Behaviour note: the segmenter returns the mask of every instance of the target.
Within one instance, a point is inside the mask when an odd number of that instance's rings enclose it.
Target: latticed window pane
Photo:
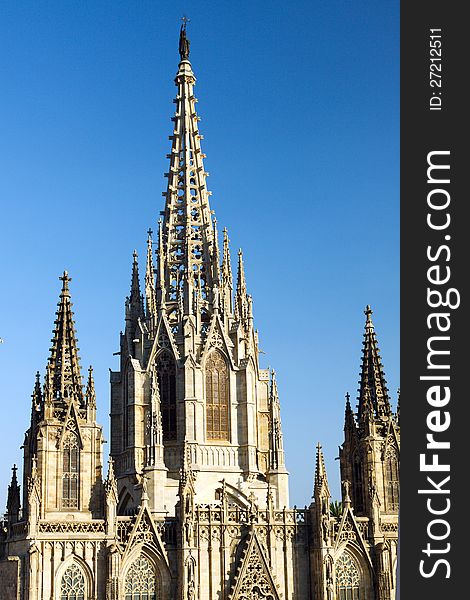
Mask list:
[[[82,572],[78,566],[73,562],[66,570],[61,581],[60,596],[61,600],[85,600],[85,580]]]
[[[214,351],[209,356],[206,363],[206,411],[207,433],[208,439],[229,441],[229,405],[228,382],[228,372],[226,363],[223,357],[218,351]]]
[[[68,432],[64,440],[63,447],[63,462],[62,485],[62,504],[63,508],[78,508],[79,476],[79,444],[77,435],[73,432]]]
[[[387,510],[396,511],[398,510],[399,502],[399,468],[397,454],[395,450],[392,448],[387,451],[385,459],[385,482],[386,494]]]
[[[338,600],[360,600],[359,590],[360,588],[360,578],[358,569],[354,560],[348,552],[346,552],[341,555],[336,563],[335,572],[336,576],[337,596]]]
[[[127,573],[125,581],[125,600],[156,600],[156,590],[157,584],[155,571],[146,557],[140,555],[132,564]]]
[[[166,440],[176,439],[176,372],[175,363],[169,352],[164,352],[159,357],[157,363],[157,372],[159,388],[161,408],[163,435]]]

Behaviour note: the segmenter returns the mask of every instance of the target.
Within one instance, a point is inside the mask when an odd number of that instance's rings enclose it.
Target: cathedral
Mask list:
[[[66,271],[60,278],[61,286],[51,348],[43,382],[38,371],[33,387],[30,422],[24,438],[21,486],[15,465],[8,490],[6,511],[0,526],[0,600],[391,600],[395,598],[398,530],[400,415],[392,410],[369,305],[365,311],[365,326],[357,407],[346,397],[343,444],[340,448],[342,502],[332,502],[321,446],[317,446],[312,502],[303,509],[289,507],[289,487],[283,445],[280,403],[274,371],[259,366],[258,332],[254,326],[253,303],[245,280],[243,252],[238,252],[236,278],[233,274],[227,229],[220,238],[209,200],[194,89],[195,78],[189,58],[189,45],[185,24],[181,27],[175,103],[164,206],[156,233],[148,231],[145,277],[140,278],[138,255],[133,256],[130,293],[125,302],[125,325],[120,337],[120,369],[110,373],[110,453],[106,469],[103,464],[103,432],[96,420],[97,403],[91,366],[83,385],[71,299],[71,279]]]

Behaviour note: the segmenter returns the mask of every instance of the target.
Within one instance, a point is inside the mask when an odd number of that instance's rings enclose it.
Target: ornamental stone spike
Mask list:
[[[181,315],[195,315],[194,297],[199,296],[203,301],[212,302],[210,295],[217,277],[213,264],[213,254],[215,250],[215,242],[206,179],[208,174],[205,170],[198,123],[199,119],[195,109],[196,100],[193,89],[196,80],[189,59],[189,41],[186,36],[186,20],[182,27],[180,37],[180,61],[175,81],[178,92],[175,99],[176,109],[172,119],[174,123],[169,170],[167,174],[168,181],[162,230],[162,242],[159,249],[159,274],[160,302],[170,310],[177,307],[180,299],[182,307]]]
[[[372,319],[372,311],[369,304],[364,311],[366,318],[363,346],[362,364],[359,384],[358,411],[358,417],[359,421],[363,417],[363,413],[370,408],[366,404],[371,404],[375,417],[391,416],[391,409],[386,382],[381,361],[380,353]]]
[[[155,278],[155,270],[153,258],[153,245],[152,236],[153,232],[150,228],[148,231],[147,246],[147,256],[145,280],[145,290],[147,314],[147,318],[152,321],[154,321],[156,317],[156,301]]]
[[[47,367],[45,391],[46,403],[68,400],[73,397],[82,406],[84,401],[81,371],[79,361],[78,351],[69,286],[71,279],[65,270],[63,275],[59,278],[62,282],[62,289],[60,295],[53,334],[51,352]]]

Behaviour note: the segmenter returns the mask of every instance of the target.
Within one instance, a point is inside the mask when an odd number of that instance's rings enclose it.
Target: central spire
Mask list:
[[[53,335],[51,353],[47,367],[45,394],[46,404],[72,398],[78,401],[79,405],[84,404],[83,388],[73,316],[71,298],[69,288],[69,283],[71,279],[66,270],[60,278],[62,285]]]
[[[209,203],[209,194],[206,184],[207,175],[203,163],[204,154],[201,149],[201,137],[198,127],[199,118],[196,112],[193,88],[196,80],[189,59],[189,41],[186,36],[186,20],[181,27],[179,49],[181,59],[175,81],[178,91],[175,99],[176,109],[173,119],[174,128],[171,148],[167,190],[164,194],[166,199],[162,232],[163,250],[162,254],[163,268],[159,275],[165,279],[159,284],[163,294],[162,300],[169,308],[182,306],[183,314],[194,314],[195,303],[207,308],[212,308],[213,296],[213,286],[217,271],[217,254],[214,241],[214,230]]]
[[[364,312],[366,319],[363,346],[363,350],[361,374],[359,393],[358,416],[363,416],[368,410],[373,412],[377,417],[390,416],[391,412],[390,402],[376,335],[372,319],[372,312],[371,308],[368,304]]]

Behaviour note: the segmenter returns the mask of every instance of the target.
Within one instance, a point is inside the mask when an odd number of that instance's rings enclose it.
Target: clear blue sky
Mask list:
[[[3,506],[12,462],[21,463],[21,446],[30,414],[30,397],[37,368],[44,375],[60,284],[57,276],[69,269],[83,370],[94,364],[100,419],[108,438],[109,368],[118,368],[119,332],[124,326],[124,299],[129,290],[132,249],[144,255],[147,228],[154,227],[162,208],[172,115],[180,17],[186,13],[191,20],[188,27],[207,171],[219,228],[228,227],[233,255],[243,247],[249,291],[253,294],[255,323],[259,329],[263,367],[272,366],[278,373],[287,464],[291,474],[291,504],[302,505],[311,501],[315,443],[323,443],[332,495],[339,497],[339,462],[334,460],[342,438],[345,393],[357,394],[365,305],[370,302],[394,405],[399,376],[399,1],[360,0],[298,1],[106,1],[20,0],[0,3],[0,187],[1,221],[0,368],[1,435],[0,440],[0,502]]]

